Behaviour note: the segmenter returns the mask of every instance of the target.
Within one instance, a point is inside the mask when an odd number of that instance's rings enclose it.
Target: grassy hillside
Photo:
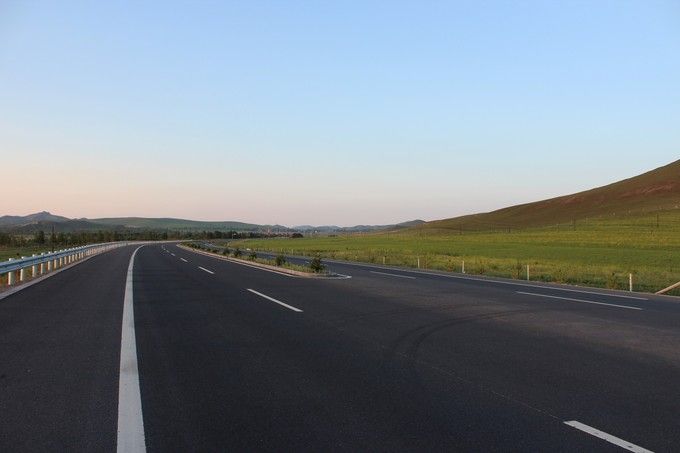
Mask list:
[[[668,165],[635,177],[602,187],[583,192],[542,201],[510,207],[492,212],[465,216],[426,223],[418,228],[430,229],[468,231],[501,230],[547,226],[561,224],[565,226],[578,220],[600,218],[615,220],[657,211],[676,209],[680,208],[680,160]]]

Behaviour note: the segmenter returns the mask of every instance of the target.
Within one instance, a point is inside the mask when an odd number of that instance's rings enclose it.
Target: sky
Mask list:
[[[386,224],[415,219],[441,219],[571,193],[623,179],[680,159],[680,2],[674,1],[368,1],[201,1],[123,2],[0,0],[0,183],[5,189],[0,201],[0,214],[22,215],[43,210],[70,217],[146,216],[239,221],[273,224]]]

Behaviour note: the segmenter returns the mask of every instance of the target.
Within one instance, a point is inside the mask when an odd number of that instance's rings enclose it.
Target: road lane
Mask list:
[[[221,319],[223,329],[201,337],[197,344],[220,342],[231,345],[212,356],[209,375],[203,375],[207,389],[220,385],[207,382],[234,381],[229,370],[250,370],[239,374],[262,392],[274,394],[282,390],[259,374],[276,375],[283,388],[294,387],[303,401],[310,396],[298,388],[299,380],[279,371],[304,367],[310,391],[328,392],[328,400],[321,398],[325,411],[306,431],[332,433],[331,437],[288,436],[278,431],[267,437],[258,422],[249,432],[242,413],[231,413],[245,432],[230,440],[215,431],[203,438],[237,448],[264,437],[254,444],[266,450],[283,441],[322,448],[341,441],[336,429],[347,431],[348,410],[362,412],[377,423],[356,442],[347,441],[352,448],[413,447],[405,437],[418,440],[431,447],[470,448],[476,441],[492,449],[505,441],[528,447],[574,450],[580,434],[561,431],[545,419],[578,420],[639,445],[662,451],[679,442],[672,421],[680,396],[670,385],[678,376],[677,352],[668,347],[652,353],[661,341],[679,344],[677,333],[649,329],[631,317],[604,322],[612,307],[577,307],[571,302],[553,304],[525,300],[511,291],[493,287],[487,290],[460,284],[453,293],[450,281],[439,283],[360,276],[351,280],[315,280],[285,277],[192,253],[192,261],[210,267],[216,274],[199,277],[176,260],[160,253],[153,259],[159,268],[164,266],[202,280],[201,285],[208,285],[196,307],[192,296],[184,301],[188,311],[209,310],[191,322],[199,325],[201,319]],[[393,404],[409,407],[418,423],[475,425],[467,435],[447,429],[421,434],[406,430],[394,420],[407,414],[394,410]],[[397,393],[388,401],[362,393],[376,413],[354,401],[350,407],[338,408],[335,394],[354,394],[357,388],[376,391],[378,385],[389,385]],[[244,300],[242,288],[251,288],[305,310],[298,320],[273,307]],[[420,406],[416,411],[405,398],[416,390],[423,401],[442,401],[447,415]],[[274,410],[299,414],[302,410],[313,411],[315,406],[296,406],[287,400]],[[498,428],[498,417],[520,417],[527,427],[511,424]],[[248,405],[243,396],[224,390],[222,395],[244,408]],[[357,382],[355,361],[374,378]],[[177,300],[177,320],[194,319]],[[246,351],[273,362],[250,364]],[[172,358],[174,345],[155,345],[148,350],[163,350]],[[494,440],[488,440],[480,433],[486,428],[499,429]],[[258,408],[243,409],[253,418],[265,417]],[[331,366],[335,378],[327,385],[321,380]],[[476,411],[482,406],[489,413],[487,421]],[[179,289],[172,289],[166,296],[172,300]],[[641,344],[631,351],[631,339]],[[529,408],[533,415],[515,413]],[[173,390],[180,400],[184,390]],[[193,373],[173,360],[188,375]],[[206,358],[191,356],[201,364]],[[214,363],[235,360],[231,365]],[[596,442],[598,450],[609,448]],[[159,331],[157,341],[166,336]],[[248,394],[252,387],[239,390]],[[214,409],[214,416],[225,411]]]
[[[679,307],[662,300],[636,301],[596,294],[567,295],[542,288],[519,295],[516,286],[406,274],[416,278],[394,278],[374,269],[342,268],[354,277],[348,281],[293,278],[195,254],[171,245],[149,245],[139,250],[134,267],[134,316],[146,447],[151,451],[184,450],[351,450],[618,451],[618,444],[651,451],[675,451],[680,443],[677,416],[680,394],[675,385],[680,375]],[[0,302],[0,401],[4,417],[0,429],[1,451],[113,451],[116,447],[116,424],[123,295],[132,246],[103,254]],[[641,305],[642,311],[560,299],[577,299],[626,306]]]
[[[116,445],[119,362],[122,308],[126,271],[133,247],[124,247],[95,256],[40,283],[14,294],[0,302],[0,451],[115,451]]]

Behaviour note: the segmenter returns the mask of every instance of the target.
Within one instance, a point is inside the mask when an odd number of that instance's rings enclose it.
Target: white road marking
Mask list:
[[[141,401],[134,320],[133,277],[134,262],[137,251],[142,247],[140,246],[132,253],[127,273],[124,299],[121,344],[119,384],[117,443],[117,452],[138,452],[142,453],[146,451]]]
[[[214,274],[215,272],[212,271],[207,269],[200,266],[198,266],[198,268],[210,274]]]
[[[186,263],[187,262],[188,262],[186,259],[182,258],[180,258],[180,260]]]
[[[171,254],[173,257],[176,256],[174,253],[171,253]]]
[[[348,262],[329,259],[325,259],[326,262],[352,266],[386,270],[397,270],[408,273],[420,275],[427,275],[439,277],[499,284],[552,290],[597,295],[603,296],[645,301],[649,300],[648,298],[611,293],[582,290],[554,286],[538,285],[526,283],[498,280],[487,278],[481,278],[464,275],[447,274],[405,269],[396,269],[393,267],[387,267],[362,263]]]
[[[604,440],[610,443],[632,452],[641,453],[654,453],[649,450],[631,443],[619,438],[596,429],[576,421],[563,422],[567,425],[586,433]]]
[[[287,304],[271,297],[251,289],[246,290],[250,292],[268,300],[278,304],[293,311],[298,312],[303,312],[302,310]]]
[[[642,308],[636,307],[628,306],[606,303],[577,299],[564,297],[533,293],[523,292],[518,291],[517,294],[535,296],[563,300],[584,303],[622,308],[634,310],[642,311]]]
[[[374,271],[370,271],[371,273],[376,274],[387,276],[404,278],[409,279],[416,279],[416,277],[402,275],[389,273]]]

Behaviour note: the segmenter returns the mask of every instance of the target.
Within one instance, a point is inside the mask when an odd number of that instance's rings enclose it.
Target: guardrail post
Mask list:
[[[32,267],[32,273],[31,277],[34,278],[38,275],[38,265],[36,264],[35,263]],[[31,256],[34,258],[38,255],[34,254]]]
[[[7,285],[10,286],[14,285],[15,281],[15,278],[14,271],[11,271],[7,273],[8,278]],[[12,257],[7,260],[9,261],[13,261]]]
[[[40,263],[40,271],[39,269],[40,275],[41,275],[45,274],[45,262],[41,262],[43,263]],[[44,256],[44,253],[41,253],[41,256]]]
[[[19,280],[20,282],[24,282],[26,278],[26,268],[21,268],[19,272]],[[22,256],[21,258],[22,260],[26,258],[27,257]]]

